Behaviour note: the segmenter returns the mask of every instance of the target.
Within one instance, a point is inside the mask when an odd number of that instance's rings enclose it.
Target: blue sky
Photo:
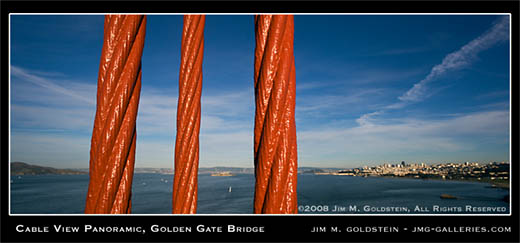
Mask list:
[[[354,167],[404,161],[425,163],[479,161],[509,161],[509,17],[496,15],[295,15],[295,56],[297,89],[296,114],[299,166]],[[102,44],[104,15],[77,16],[71,15],[11,15],[11,160],[61,168],[87,168],[95,108],[97,76]],[[254,92],[253,87],[254,24],[252,15],[211,15],[206,18],[203,76],[200,167],[223,166],[253,167]],[[182,21],[181,15],[149,15],[147,21],[146,37],[142,61],[142,90],[137,121],[137,140],[136,167],[173,167],[173,161]]]

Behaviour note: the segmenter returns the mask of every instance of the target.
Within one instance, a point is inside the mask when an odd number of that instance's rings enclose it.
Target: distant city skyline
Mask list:
[[[400,162],[420,163],[509,161],[510,137],[510,15],[476,15],[295,15],[296,117],[299,166],[350,168]],[[90,144],[96,101],[97,78],[103,35],[103,15],[15,15],[10,16],[11,40],[10,94],[11,100],[11,160],[59,168],[88,168]],[[203,72],[200,167],[230,166],[237,167],[253,167],[254,92],[253,88],[254,21],[251,15],[208,15],[206,21]],[[173,161],[182,21],[182,15],[149,15],[142,61],[142,89],[137,122],[137,136],[136,167],[173,168]]]

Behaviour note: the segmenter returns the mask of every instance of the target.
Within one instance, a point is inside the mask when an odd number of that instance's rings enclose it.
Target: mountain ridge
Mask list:
[[[67,174],[71,175],[80,174],[89,174],[89,168],[77,168],[73,169],[69,168],[65,169],[61,169],[50,167],[36,165],[18,161],[11,163],[11,175],[32,175]],[[254,168],[250,167],[217,166],[215,167],[200,167],[198,172],[201,174],[208,174],[221,172],[225,172],[247,174],[254,174]],[[163,168],[141,167],[136,167],[133,173],[154,173],[173,174],[173,168]],[[327,172],[340,170],[340,168],[330,168],[308,167],[298,167],[298,173],[304,173]]]
[[[87,174],[87,173],[79,170],[67,169],[59,169],[51,167],[48,167],[33,165],[23,162],[12,162],[11,165],[11,175],[46,175],[53,174],[68,175],[72,175]]]

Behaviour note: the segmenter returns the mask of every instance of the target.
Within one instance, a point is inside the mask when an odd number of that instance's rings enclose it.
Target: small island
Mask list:
[[[231,172],[227,171],[223,172],[220,172],[212,173],[211,176],[233,176],[233,174]]]
[[[53,174],[64,175],[72,175],[89,174],[86,172],[77,170],[67,169],[58,169],[50,167],[46,167],[34,165],[32,165],[22,162],[12,162],[11,165],[11,175],[17,175],[15,176],[24,175],[49,175]]]

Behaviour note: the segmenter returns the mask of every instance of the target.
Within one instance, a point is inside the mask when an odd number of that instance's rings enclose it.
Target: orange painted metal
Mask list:
[[[295,70],[293,45],[294,39],[294,17],[290,15],[256,15],[255,20],[255,34],[256,40],[254,73],[255,87],[255,99],[256,105],[254,135],[254,159],[256,180],[254,202],[254,213],[277,214],[297,214],[297,151],[295,117]]]
[[[106,15],[104,25],[104,39],[98,77],[97,104],[93,132],[91,141],[90,160],[90,178],[86,202],[85,213],[90,214],[125,214],[131,212],[131,190],[135,158],[136,138],[136,120],[141,87],[141,58],[144,45],[146,22],[146,16],[140,15]]]
[[[175,149],[174,176],[172,207],[172,213],[177,214],[192,214],[196,213],[197,203],[197,182],[199,158],[199,137],[201,114],[202,65],[203,59],[205,15],[185,15],[181,47],[181,61],[179,79],[179,92],[177,112],[177,129]]]

